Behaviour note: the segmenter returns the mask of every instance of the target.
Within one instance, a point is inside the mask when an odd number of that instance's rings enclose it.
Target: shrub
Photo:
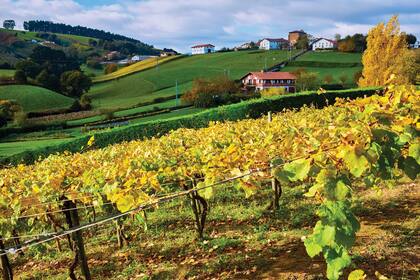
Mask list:
[[[323,80],[325,84],[331,84],[333,80],[333,79],[332,75],[328,74],[324,76]]]
[[[109,74],[114,72],[118,70],[118,65],[114,63],[111,63],[106,65],[104,70],[104,74]]]
[[[279,95],[285,94],[286,92],[285,88],[279,87],[281,88],[269,88],[262,91],[261,92],[261,96],[263,97],[267,97]]]
[[[26,125],[27,121],[27,114],[22,111],[19,111],[14,114],[14,119],[13,117],[14,122],[17,126],[22,127]]]

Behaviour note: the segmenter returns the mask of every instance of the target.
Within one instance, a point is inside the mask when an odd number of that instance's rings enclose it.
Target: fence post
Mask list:
[[[82,234],[80,230],[79,231],[73,232],[72,235],[74,246],[76,248],[75,253],[81,264],[81,269],[84,276],[86,280],[91,280],[90,272],[88,266],[84,245]],[[68,223],[70,228],[79,226],[80,222],[78,212],[76,208],[76,204],[72,201],[67,198],[64,202],[64,206],[67,223]]]
[[[2,268],[3,280],[13,280],[13,275],[11,265],[8,258],[6,254],[1,256],[1,262]],[[0,252],[5,250],[5,247],[3,241],[2,236],[0,236],[0,247],[1,251]]]
[[[274,196],[272,204],[272,206],[274,210],[278,210],[279,208],[279,201],[281,194],[282,191],[281,188],[279,181],[275,178],[273,177],[271,180],[271,184],[273,192],[274,192]],[[268,122],[271,123],[272,121],[272,113],[270,110],[268,113]],[[270,163],[270,171],[272,171],[273,165],[274,164]]]

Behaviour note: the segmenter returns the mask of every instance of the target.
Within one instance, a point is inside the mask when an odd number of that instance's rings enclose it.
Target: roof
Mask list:
[[[259,79],[265,80],[278,79],[292,79],[292,80],[296,79],[296,76],[293,74],[289,72],[249,72],[249,73],[242,77],[241,80],[249,75],[253,75],[257,77]]]
[[[283,42],[287,43],[286,42],[288,43],[289,41],[283,38],[273,39],[275,38],[265,38],[261,40],[260,41],[260,42],[264,40],[267,40],[271,42]]]
[[[288,32],[290,33],[296,33],[307,34],[302,30],[297,30],[293,31]]]
[[[336,41],[324,38],[317,38],[316,40],[311,43],[313,44],[321,40],[325,40],[330,42],[334,44],[336,44]]]
[[[195,48],[208,47],[216,47],[214,45],[210,44],[202,44],[200,45],[196,45],[191,47],[191,48]]]

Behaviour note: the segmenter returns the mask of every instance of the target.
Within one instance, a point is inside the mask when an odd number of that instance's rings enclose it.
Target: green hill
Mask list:
[[[69,108],[74,102],[74,99],[65,96],[50,90],[43,88],[34,86],[26,85],[10,85],[6,86],[0,86],[0,99],[4,99],[15,100],[22,106],[25,112],[34,112],[49,111],[65,109]]]
[[[191,56],[168,62],[157,67],[115,80],[98,84],[92,87],[88,95],[92,98],[94,107],[101,108],[121,108],[133,106],[141,102],[150,101],[159,97],[174,95],[176,81],[178,81],[180,92],[190,87],[192,79],[213,77],[221,75],[228,75],[233,79],[237,79],[251,71],[258,71],[262,69],[266,66],[269,67],[279,63],[288,57],[288,51],[260,51],[243,51]]]
[[[358,53],[329,52],[318,52],[310,51],[297,58],[297,60],[288,64],[282,71],[294,71],[300,68],[304,68],[308,71],[317,73],[320,80],[323,80],[325,76],[330,75],[333,77],[332,83],[340,83],[340,76],[347,76],[346,83],[349,87],[355,85],[354,77],[356,73],[362,70],[361,58],[362,54]]]

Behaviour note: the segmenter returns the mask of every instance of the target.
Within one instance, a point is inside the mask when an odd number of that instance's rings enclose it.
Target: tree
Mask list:
[[[367,48],[363,55],[362,60],[363,66],[362,76],[359,80],[358,84],[362,87],[373,86],[383,86],[389,83],[396,84],[409,84],[413,82],[415,78],[415,60],[414,55],[407,47],[405,34],[400,32],[400,27],[397,16],[393,16],[386,25],[384,23],[380,23],[369,31],[367,39]],[[389,80],[393,77],[392,81]]]
[[[26,84],[27,82],[27,78],[24,71],[22,70],[17,70],[14,75],[14,80],[19,84]]]
[[[13,30],[15,26],[16,25],[14,20],[4,20],[3,22],[3,26],[5,29],[9,29]]]
[[[337,33],[337,34],[334,35],[335,41],[337,42],[341,40],[341,35]]]
[[[302,37],[301,35],[295,45],[296,48],[299,49],[308,49],[309,45],[309,41],[307,35],[302,35]]]
[[[7,121],[11,120],[14,118],[15,114],[22,110],[21,106],[15,101],[9,100],[0,100],[0,127],[7,125]]]
[[[417,39],[415,35],[411,34],[407,34],[405,35],[407,44],[412,45],[414,45],[417,41]]]
[[[324,76],[323,80],[325,84],[331,84],[333,80],[333,79],[332,75],[328,74]]]
[[[296,85],[297,91],[301,91],[312,90],[316,89],[319,85],[318,78],[318,74],[314,72],[309,72],[305,69],[304,68],[300,68],[293,72],[293,74],[297,77],[296,80]]]
[[[66,95],[72,97],[80,97],[86,92],[89,90],[92,84],[92,80],[87,76],[85,75],[80,71],[75,70],[73,71],[69,71],[65,72],[61,75],[60,82],[62,88],[62,92]]]
[[[341,52],[354,52],[355,50],[355,44],[354,39],[350,38],[346,38],[346,39],[339,41],[337,45],[337,49]]]
[[[343,86],[347,80],[348,77],[345,75],[341,75],[339,78],[340,81]]]

